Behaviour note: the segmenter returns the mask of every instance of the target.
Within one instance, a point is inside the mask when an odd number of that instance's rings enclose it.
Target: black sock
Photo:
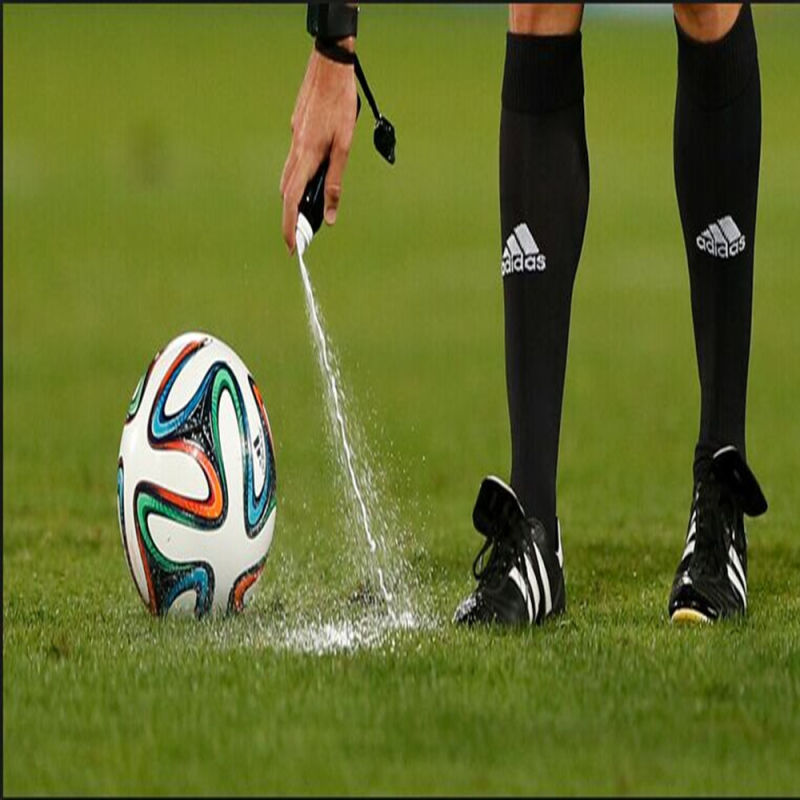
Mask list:
[[[705,474],[715,449],[732,443],[745,454],[745,410],[751,322],[754,244],[761,133],[760,85],[755,36],[749,5],[744,5],[733,28],[718,42],[700,43],[691,39],[676,25],[678,37],[678,77],[674,135],[674,163],[676,188],[690,275],[692,310],[701,393],[701,414],[699,438],[695,453],[695,481]]]
[[[508,33],[507,40],[500,136],[500,193],[503,255],[502,260],[505,318],[506,373],[512,445],[511,483],[527,515],[537,517],[554,538],[556,521],[556,470],[572,291],[582,245],[588,206],[589,179],[583,108],[583,76],[580,33],[566,36],[531,36]]]

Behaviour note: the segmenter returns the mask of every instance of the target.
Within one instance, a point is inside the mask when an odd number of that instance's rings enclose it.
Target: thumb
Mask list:
[[[342,190],[342,179],[349,151],[342,147],[334,144],[330,156],[330,163],[325,182],[324,199],[324,218],[327,224],[331,225],[335,223]]]

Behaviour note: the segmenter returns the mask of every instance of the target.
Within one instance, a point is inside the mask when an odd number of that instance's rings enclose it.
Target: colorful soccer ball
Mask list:
[[[123,547],[132,578],[146,606],[156,616],[176,610],[187,611],[201,617],[211,612],[240,612],[252,596],[263,571],[273,536],[276,514],[276,474],[271,429],[262,397],[246,366],[232,349],[210,335],[187,332],[173,340],[155,357],[134,391],[124,423],[117,470],[118,513]]]

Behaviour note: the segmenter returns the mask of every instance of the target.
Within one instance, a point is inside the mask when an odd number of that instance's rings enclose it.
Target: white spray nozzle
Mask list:
[[[299,256],[301,257],[312,241],[314,234],[311,224],[303,214],[299,212],[296,227],[296,245]]]

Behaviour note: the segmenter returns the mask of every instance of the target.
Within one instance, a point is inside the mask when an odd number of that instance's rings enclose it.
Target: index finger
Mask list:
[[[308,158],[296,162],[291,172],[285,176],[283,192],[282,235],[290,253],[294,253],[295,245],[295,232],[298,214],[298,208],[304,188],[311,176]]]

